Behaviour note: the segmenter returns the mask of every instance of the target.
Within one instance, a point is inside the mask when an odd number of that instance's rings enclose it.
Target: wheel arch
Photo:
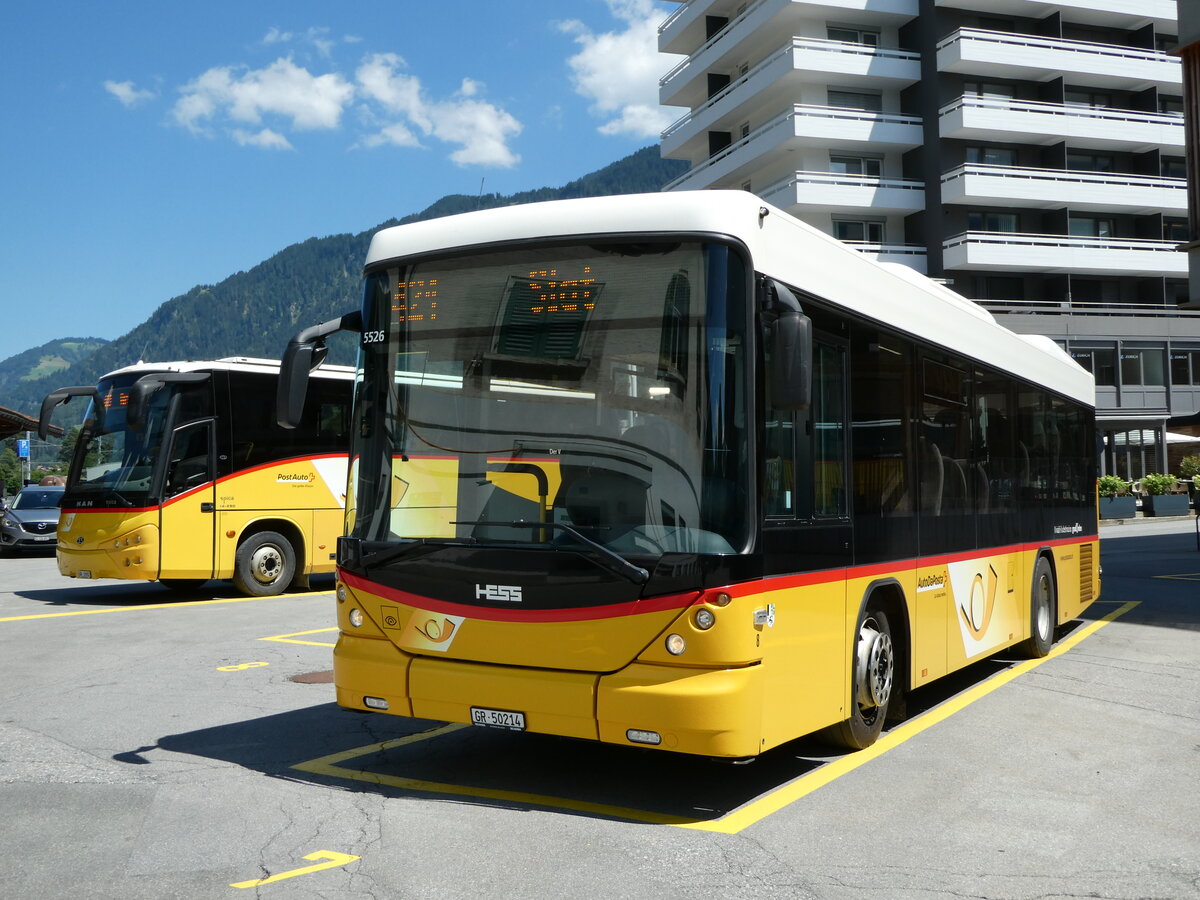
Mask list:
[[[1034,578],[1038,562],[1044,559],[1049,567],[1054,589],[1053,597],[1054,607],[1052,619],[1052,624],[1056,627],[1063,624],[1059,619],[1061,612],[1061,605],[1059,601],[1059,590],[1060,580],[1057,570],[1056,558],[1052,546],[1042,545],[1036,552],[1029,574],[1029,588],[1031,595],[1034,587]]]
[[[237,536],[235,551],[250,537],[261,532],[276,532],[289,541],[295,554],[296,574],[306,573],[310,567],[308,555],[301,527],[289,518],[274,516],[254,520],[246,524]]]
[[[903,587],[897,578],[887,577],[871,581],[864,590],[855,620],[856,624],[867,608],[879,607],[885,613],[892,631],[893,645],[898,658],[896,668],[897,687],[906,695],[911,688],[911,625],[907,601]]]

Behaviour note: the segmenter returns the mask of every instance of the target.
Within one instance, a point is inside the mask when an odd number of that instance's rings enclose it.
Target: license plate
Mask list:
[[[473,724],[486,727],[498,728],[515,731],[524,731],[526,726],[524,713],[518,712],[472,707],[470,711]]]
[[[49,536],[38,536],[34,538],[34,540],[43,542],[47,542],[55,540],[54,534]]]

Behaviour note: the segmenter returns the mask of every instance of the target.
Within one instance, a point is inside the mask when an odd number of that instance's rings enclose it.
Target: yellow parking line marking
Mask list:
[[[935,708],[893,729],[881,737],[872,747],[846,755],[823,766],[717,820],[689,823],[680,827],[730,834],[735,834],[775,812],[873,760],[948,718],[1038,666],[1071,650],[1086,638],[1138,605],[1140,601],[1130,601],[1077,631],[1052,649],[1046,657],[1024,661],[965,691]]]
[[[331,647],[335,647],[336,643],[300,640],[291,639],[299,636],[339,631],[338,627],[325,628],[260,638],[258,640],[317,646]]]
[[[329,861],[280,873],[269,877],[254,880],[232,883],[231,887],[242,889],[255,887],[335,867],[343,866],[361,858],[357,856],[331,851],[318,851],[302,857],[307,860],[325,859]]]
[[[628,808],[552,796],[421,780],[383,774],[362,769],[347,768],[338,764],[343,761],[408,744],[440,737],[470,726],[465,724],[452,723],[428,731],[341,752],[293,766],[294,770],[414,791],[510,802],[556,809],[563,809],[614,818],[657,824],[678,824],[691,819]]]
[[[1166,575],[1160,575],[1152,576],[1153,578],[1171,580],[1200,581],[1200,573],[1186,573],[1188,574]]]
[[[225,665],[216,667],[216,671],[228,672],[241,671],[254,668],[267,667],[270,663],[263,661],[254,661],[245,663]]]
[[[1129,601],[1078,630],[1053,648],[1046,657],[1024,661],[965,691],[935,708],[890,730],[870,748],[841,757],[715,820],[703,820],[557,797],[411,779],[341,766],[345,761],[408,744],[440,737],[470,726],[463,724],[450,724],[417,734],[343,751],[293,766],[295,770],[342,779],[349,779],[408,790],[505,801],[593,814],[649,824],[659,824],[727,834],[735,834],[893,749],[1044,663],[1068,652],[1084,640],[1137,606],[1141,601]]]

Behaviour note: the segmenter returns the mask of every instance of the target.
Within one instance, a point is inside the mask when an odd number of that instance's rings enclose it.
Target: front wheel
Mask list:
[[[283,536],[274,532],[264,531],[252,535],[244,540],[236,552],[233,580],[236,587],[243,593],[254,596],[271,596],[283,592],[292,581],[296,568],[295,552],[290,542]]]
[[[868,608],[860,618],[852,665],[852,689],[851,716],[831,729],[831,737],[838,744],[853,750],[865,749],[875,743],[882,730],[895,684],[896,658],[890,627],[885,613],[879,608]]]
[[[1035,564],[1030,605],[1031,637],[1021,646],[1026,656],[1033,658],[1042,658],[1048,655],[1053,645],[1056,614],[1056,589],[1053,571],[1048,560],[1042,555]]]

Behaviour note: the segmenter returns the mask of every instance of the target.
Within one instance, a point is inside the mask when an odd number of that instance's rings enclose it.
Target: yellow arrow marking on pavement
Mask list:
[[[359,859],[361,857],[330,851],[318,851],[302,857],[307,860],[315,860],[324,859],[329,861],[280,873],[266,878],[245,881],[231,884],[231,887],[242,889],[255,887],[331,868],[342,866]]]

